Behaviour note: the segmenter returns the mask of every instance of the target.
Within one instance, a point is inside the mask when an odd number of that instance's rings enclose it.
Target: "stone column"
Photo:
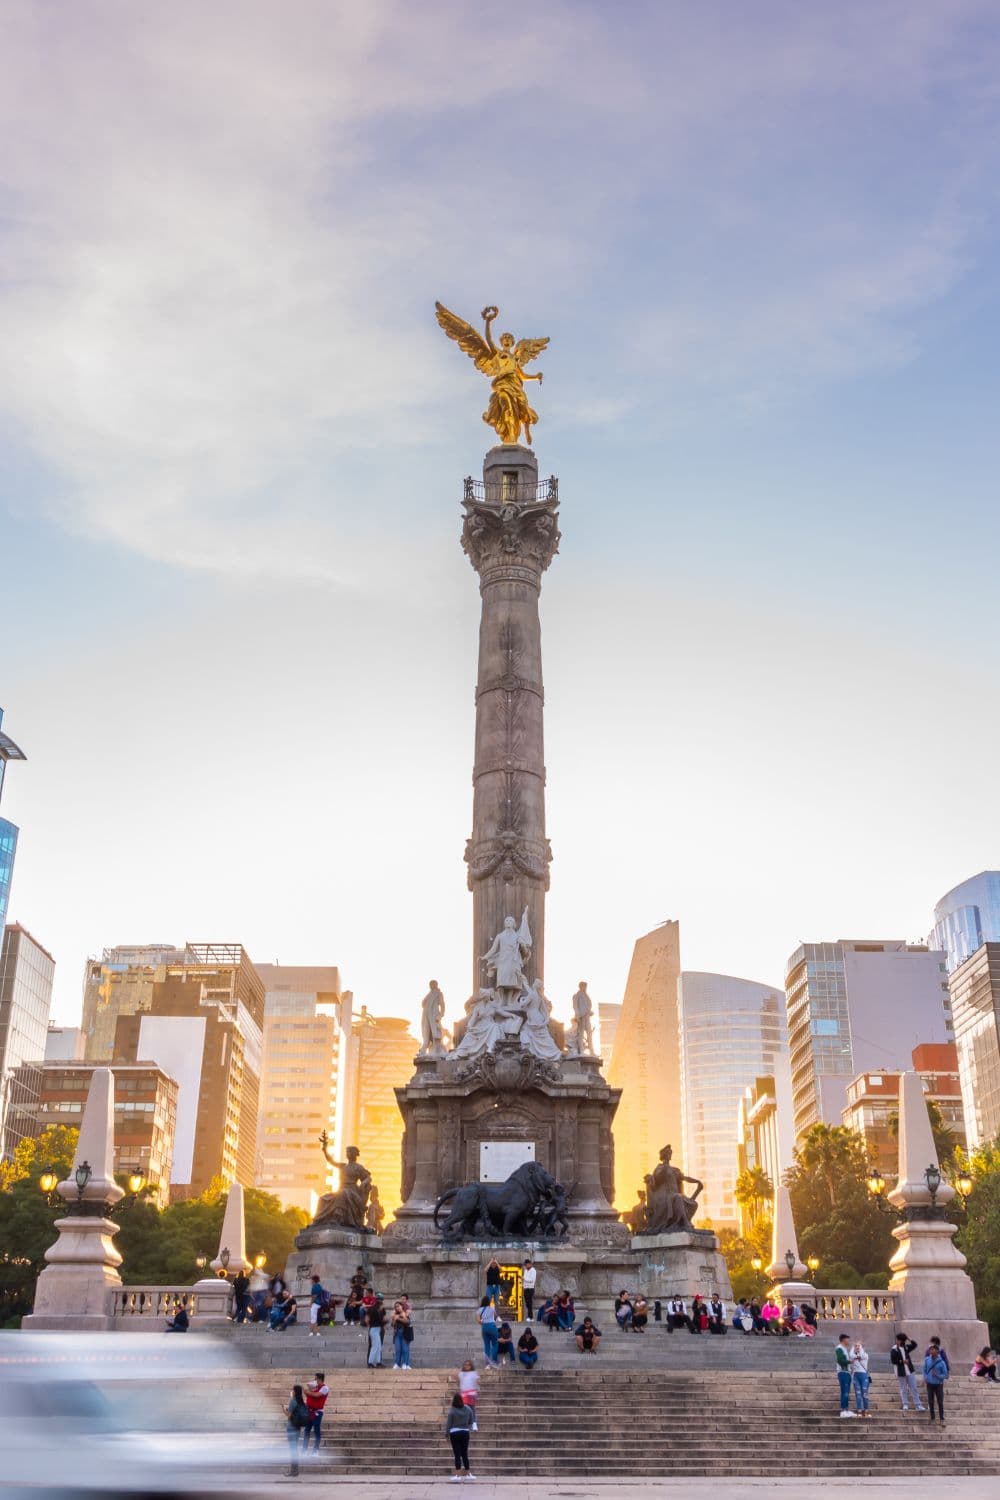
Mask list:
[[[122,1287],[119,1269],[123,1258],[112,1243],[119,1225],[106,1214],[125,1194],[114,1180],[113,1163],[114,1109],[114,1079],[109,1068],[94,1069],[81,1123],[73,1174],[55,1189],[68,1205],[68,1215],[54,1222],[59,1238],[45,1254],[46,1266],[38,1278],[33,1311],[21,1324],[25,1330],[107,1330],[113,1326],[112,1308],[114,1292]],[[81,1190],[74,1173],[85,1163],[91,1174]]]
[[[955,1197],[955,1189],[943,1179],[933,1201],[924,1175],[928,1166],[939,1166],[921,1078],[913,1071],[901,1075],[899,1105],[899,1179],[889,1198],[904,1218],[893,1233],[899,1244],[888,1265],[893,1274],[888,1289],[902,1297],[902,1325],[911,1336],[921,1340],[936,1332],[954,1361],[971,1357],[990,1340],[987,1325],[977,1319],[973,1284],[965,1270],[966,1260],[953,1242],[957,1226],[947,1220],[947,1204]]]
[[[473,993],[487,981],[481,958],[509,915],[519,922],[525,906],[534,943],[529,978],[544,977],[544,898],[549,882],[550,845],[545,834],[542,665],[538,604],[542,575],[559,547],[557,481],[539,487],[537,462],[532,451],[514,444],[492,448],[485,456],[482,485],[466,480],[462,544],[480,578],[482,603],[476,707],[473,830],[465,850],[469,887],[473,894]]]
[[[767,1275],[778,1281],[781,1297],[794,1301],[811,1300],[815,1295],[815,1288],[805,1279],[807,1267],[799,1258],[796,1230],[788,1187],[779,1183],[775,1188],[771,1262],[767,1268]],[[786,1257],[790,1251],[793,1257],[793,1265],[789,1267]]]

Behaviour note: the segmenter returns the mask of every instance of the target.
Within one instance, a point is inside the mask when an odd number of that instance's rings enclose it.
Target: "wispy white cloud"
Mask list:
[[[304,4],[280,11],[259,3],[138,9],[108,0],[57,10],[25,3],[8,8],[0,90],[0,128],[10,143],[0,184],[5,282],[0,291],[4,352],[0,405],[50,471],[49,506],[60,522],[177,564],[350,577],[359,481],[373,509],[388,500],[380,455],[442,438],[451,402],[473,403],[483,394],[428,318],[436,294],[473,314],[486,295],[517,300],[521,316],[562,337],[560,424],[627,421],[651,379],[715,385],[739,397],[805,378],[826,378],[909,358],[915,337],[904,315],[949,290],[969,253],[966,207],[954,197],[955,154],[948,146],[898,204],[879,205],[838,112],[885,110],[889,136],[943,78],[968,86],[968,109],[986,109],[981,60],[960,45],[980,5],[839,6],[836,14],[785,6],[692,13],[686,6],[614,12],[557,2],[511,23],[497,47],[474,9],[454,3]],[[610,397],[593,391],[595,347],[617,388]],[[811,116],[817,161],[808,162],[796,132]]]

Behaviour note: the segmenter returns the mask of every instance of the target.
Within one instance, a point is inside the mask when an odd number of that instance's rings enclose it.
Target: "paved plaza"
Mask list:
[[[535,1497],[564,1497],[568,1500],[598,1500],[605,1496],[617,1500],[648,1500],[655,1496],[670,1500],[706,1500],[719,1493],[719,1479],[683,1479],[677,1480],[567,1481],[477,1481],[471,1488],[489,1500],[524,1500],[525,1494]],[[300,1485],[307,1490],[311,1500],[426,1500],[438,1495],[449,1481],[445,1464],[440,1481],[407,1481],[353,1478],[340,1481],[323,1476],[284,1480],[258,1493],[286,1494],[290,1486]],[[757,1479],[725,1483],[724,1500],[760,1500],[764,1494],[774,1494],[792,1500],[807,1494],[843,1492],[846,1484],[842,1478],[810,1479]],[[933,1477],[934,1500],[993,1500],[1000,1495],[1000,1480],[971,1477]],[[913,1493],[920,1474],[874,1479],[850,1479],[849,1491],[863,1500],[896,1500]]]

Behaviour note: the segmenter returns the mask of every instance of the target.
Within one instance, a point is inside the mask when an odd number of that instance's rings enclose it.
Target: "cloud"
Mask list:
[[[884,167],[900,160],[892,131],[942,81],[968,91],[968,109],[985,109],[981,58],[970,61],[960,44],[980,6],[844,6],[834,18],[778,4],[748,16],[737,6],[695,16],[685,7],[635,7],[624,24],[598,7],[553,4],[507,23],[502,48],[487,40],[475,10],[453,3],[302,4],[289,11],[251,2],[138,9],[108,0],[61,11],[24,2],[7,10],[0,116],[8,151],[0,185],[5,276],[0,301],[5,358],[0,403],[9,425],[47,470],[46,508],[58,523],[180,565],[350,580],[369,515],[404,510],[386,454],[421,453],[454,431],[454,411],[483,397],[428,315],[435,295],[472,314],[489,294],[515,301],[509,313],[550,332],[562,393],[550,408],[559,427],[628,422],[651,380],[694,382],[747,393],[901,361],[915,348],[906,314],[948,291],[965,264],[969,231],[962,202],[949,199],[956,156],[944,143],[922,182],[884,208],[850,148],[844,110],[888,110]],[[798,129],[804,117],[821,168],[805,160]]]

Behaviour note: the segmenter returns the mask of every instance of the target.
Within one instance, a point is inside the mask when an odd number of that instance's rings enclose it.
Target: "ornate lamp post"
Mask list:
[[[807,1259],[806,1263],[811,1275],[815,1276],[815,1274],[819,1268],[821,1261],[816,1255],[810,1255]]]
[[[784,1257],[785,1263],[788,1269],[789,1277],[793,1276],[796,1264],[796,1256],[792,1250],[788,1248]]]
[[[82,1204],[86,1188],[93,1175],[93,1170],[88,1162],[84,1160],[77,1165],[74,1171],[74,1178],[78,1194],[78,1203]]]

